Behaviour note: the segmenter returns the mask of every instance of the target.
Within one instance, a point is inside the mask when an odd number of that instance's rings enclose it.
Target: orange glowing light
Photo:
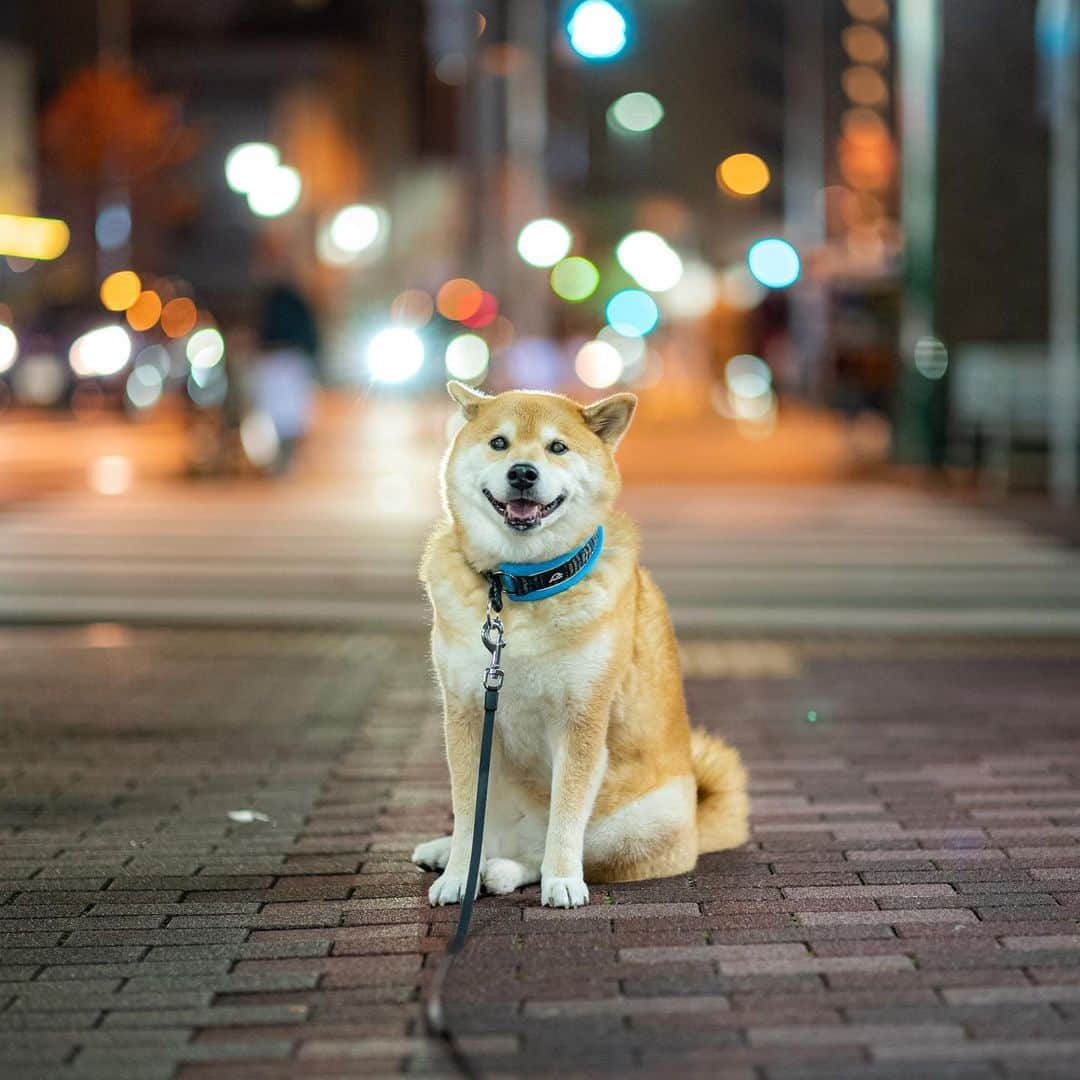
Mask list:
[[[851,101],[857,105],[868,106],[881,106],[887,103],[889,96],[888,86],[880,73],[873,68],[865,65],[849,67],[842,76],[843,89]]]
[[[738,153],[725,158],[716,169],[717,183],[731,194],[742,197],[754,196],[764,190],[770,182],[770,172],[765,162],[755,154],[747,153]]]
[[[134,271],[126,270],[111,274],[104,279],[100,288],[100,297],[103,304],[109,311],[122,311],[131,307],[139,298],[142,288],[139,276]]]
[[[162,307],[160,298],[154,290],[145,290],[140,293],[135,301],[126,311],[126,318],[132,329],[138,331],[146,331],[153,327],[157,322],[162,313]]]
[[[889,53],[888,45],[881,33],[867,25],[859,24],[844,29],[842,36],[842,42],[845,51],[852,61],[862,64],[881,65],[887,61]]]
[[[177,338],[186,335],[194,328],[197,318],[197,310],[193,301],[186,297],[178,297],[165,304],[161,311],[161,320],[162,328],[166,335],[172,338]]]
[[[485,290],[482,294],[480,303],[476,311],[468,317],[460,320],[465,326],[472,328],[481,328],[487,326],[497,317],[499,308],[497,297]]]
[[[883,22],[888,20],[889,14],[889,8],[887,0],[845,0],[845,6],[850,16],[854,19],[870,22]]]
[[[475,282],[464,278],[450,279],[439,289],[436,300],[437,311],[446,318],[455,321],[462,321],[469,318],[478,312],[483,302],[484,293]]]

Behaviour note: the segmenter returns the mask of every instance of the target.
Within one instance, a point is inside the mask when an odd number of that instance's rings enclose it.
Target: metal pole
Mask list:
[[[824,208],[820,194],[825,186],[826,133],[824,55],[824,6],[800,0],[787,0],[785,14],[785,111],[783,137],[784,215],[786,236],[803,252],[822,247],[825,241]],[[800,394],[817,403],[823,399],[823,375],[826,293],[821,283],[805,276],[791,292],[790,329],[792,340],[800,359]]]
[[[1049,180],[1049,342],[1050,346],[1049,395],[1050,486],[1054,501],[1063,506],[1074,506],[1078,498],[1078,440],[1080,436],[1080,185],[1077,178],[1080,171],[1080,80],[1078,74],[1080,23],[1080,0],[1040,0],[1038,30],[1047,66],[1051,134]]]
[[[914,365],[915,345],[921,338],[936,337],[937,307],[936,270],[937,244],[937,117],[938,78],[941,53],[941,0],[899,0],[896,11],[901,162],[901,218],[905,241],[904,278],[900,320],[900,374],[895,422],[895,455],[903,462],[943,465],[944,380],[925,378]]]

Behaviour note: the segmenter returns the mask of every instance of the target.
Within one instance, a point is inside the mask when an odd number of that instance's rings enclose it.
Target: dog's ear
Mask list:
[[[617,446],[629,426],[638,402],[636,395],[626,392],[609,396],[582,409],[583,417],[587,426],[603,441],[613,448]]]
[[[450,396],[460,407],[467,420],[471,420],[475,416],[480,404],[486,400],[490,400],[490,396],[483,393],[456,380],[452,380],[447,383],[447,389]]]

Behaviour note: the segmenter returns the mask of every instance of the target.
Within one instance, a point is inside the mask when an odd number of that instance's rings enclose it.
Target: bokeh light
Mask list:
[[[750,247],[747,256],[747,264],[751,273],[760,283],[768,288],[777,289],[788,287],[798,279],[801,271],[801,265],[799,255],[793,246],[780,238],[767,238],[757,242]]]
[[[627,22],[622,13],[607,0],[584,0],[573,11],[567,24],[570,43],[575,52],[587,59],[596,60],[607,59],[618,55],[625,47],[627,40]]]
[[[126,318],[132,329],[138,331],[146,331],[153,327],[160,317],[162,310],[161,299],[155,290],[143,290],[135,301],[126,311]]]
[[[362,252],[374,244],[382,229],[383,215],[375,208],[361,203],[343,208],[335,215],[329,226],[330,239],[337,248],[345,253],[356,254]]]
[[[664,313],[678,318],[691,319],[703,316],[713,308],[719,296],[719,287],[716,275],[712,267],[698,259],[691,259],[684,264],[682,278],[664,297],[663,302]]]
[[[943,379],[947,371],[949,362],[947,347],[940,339],[930,336],[921,337],[916,343],[914,350],[914,364],[918,372],[925,378],[932,381]]]
[[[616,249],[617,261],[643,288],[653,292],[664,292],[677,285],[683,274],[682,260],[663,238],[654,232],[643,230],[630,233],[619,242]]]
[[[18,356],[19,348],[18,340],[13,330],[8,325],[0,324],[0,373],[8,372],[14,364]]]
[[[138,298],[142,290],[141,280],[135,272],[128,270],[123,270],[108,275],[103,281],[100,287],[100,298],[102,303],[109,311],[123,311],[132,306]]]
[[[664,110],[659,100],[652,94],[642,91],[636,91],[624,95],[616,100],[609,108],[607,116],[610,126],[617,131],[634,134],[644,133],[653,129],[660,123],[664,115]]]
[[[160,400],[164,385],[162,374],[156,365],[142,364],[135,367],[129,375],[125,387],[125,395],[132,406],[137,409],[150,408]]]
[[[609,324],[620,334],[630,337],[642,337],[651,332],[656,326],[659,320],[659,310],[656,303],[648,293],[635,289],[627,289],[616,293],[609,301],[606,307],[606,317]]]
[[[869,22],[884,22],[888,20],[889,10],[887,0],[844,0],[845,7],[852,18]]]
[[[69,351],[69,362],[73,373],[82,377],[114,375],[121,371],[129,361],[132,349],[132,341],[127,331],[121,326],[113,324],[96,328],[78,337],[72,344]]]
[[[888,101],[889,95],[888,85],[882,75],[872,67],[865,65],[857,65],[847,69],[842,76],[842,84],[845,93],[854,104],[868,107],[885,105]]]
[[[887,42],[881,33],[870,26],[862,25],[854,25],[843,30],[842,39],[844,50],[852,61],[860,64],[879,65],[883,64],[888,60],[889,50]]]
[[[186,347],[186,354],[190,365],[194,372],[207,370],[214,367],[220,363],[224,357],[225,345],[222,335],[216,328],[206,327],[195,332],[188,340]]]
[[[574,365],[579,379],[587,386],[597,389],[609,387],[618,381],[622,374],[624,365],[622,357],[617,349],[609,343],[598,340],[593,340],[584,344],[576,354]]]
[[[279,150],[273,144],[258,142],[248,142],[237,146],[230,151],[225,160],[225,175],[228,186],[237,194],[248,194],[259,184],[263,177],[277,168],[280,163]]]
[[[753,153],[737,153],[727,157],[717,167],[716,175],[718,184],[731,194],[742,197],[749,197],[758,194],[766,188],[770,181],[770,170],[763,159]]]
[[[439,289],[436,299],[437,310],[444,318],[454,321],[461,321],[470,317],[478,311],[483,300],[483,290],[472,280],[465,278],[456,278],[448,281]]]
[[[298,202],[302,189],[302,183],[299,172],[290,166],[279,165],[257,178],[255,185],[247,193],[247,200],[250,210],[259,217],[277,217],[289,212]]]
[[[640,373],[643,368],[647,350],[646,342],[643,337],[630,337],[620,334],[614,327],[607,325],[602,328],[597,335],[597,340],[612,346],[616,349],[622,358],[624,374],[627,378],[631,378]]]
[[[411,288],[403,291],[395,297],[390,306],[390,314],[393,322],[411,329],[419,329],[428,324],[434,313],[435,308],[433,298],[425,290]]]
[[[489,363],[489,349],[487,343],[480,337],[474,334],[461,334],[451,340],[446,347],[445,356],[445,363],[447,374],[454,378],[469,382],[480,380],[486,374]]]
[[[165,334],[171,338],[177,338],[182,337],[191,332],[195,325],[197,318],[197,310],[193,301],[186,297],[177,297],[164,305],[161,314],[161,325]]]
[[[462,324],[473,329],[480,329],[492,323],[498,315],[499,307],[497,298],[491,293],[487,291],[482,291],[479,303],[475,312],[465,318],[461,319]]]
[[[725,382],[732,394],[742,398],[756,398],[770,392],[772,383],[771,371],[766,363],[759,357],[749,354],[740,354],[730,358],[725,366],[724,374]]]
[[[720,275],[718,286],[718,299],[729,308],[738,311],[746,311],[755,307],[763,301],[767,293],[763,286],[754,277],[746,265],[737,265],[730,268]]]
[[[523,260],[533,266],[544,268],[553,266],[567,255],[572,245],[572,236],[568,228],[559,221],[549,218],[541,218],[530,222],[521,229],[517,241],[517,250]]]
[[[131,216],[128,207],[123,204],[111,204],[102,208],[97,217],[95,225],[95,236],[99,247],[107,251],[115,250],[123,246],[129,239],[131,230]]]
[[[552,270],[550,278],[551,288],[560,298],[574,303],[583,301],[593,294],[599,285],[600,275],[596,266],[588,259],[578,256],[572,256],[557,263]]]
[[[70,229],[63,220],[11,214],[0,214],[0,255],[7,256],[8,265],[17,272],[30,267],[35,260],[51,260],[60,256],[67,248],[70,241]],[[29,260],[24,265],[20,260]]]
[[[280,452],[280,441],[274,420],[267,412],[255,409],[249,412],[242,421],[240,427],[240,439],[243,450],[250,463],[258,468],[266,468],[274,464]]]
[[[120,455],[107,455],[96,458],[90,465],[88,480],[90,488],[98,494],[109,496],[121,495],[130,488],[133,477],[133,467],[130,459]]]
[[[375,334],[368,345],[366,355],[369,373],[373,381],[392,384],[404,382],[416,375],[423,365],[425,354],[424,344],[418,335],[408,327],[397,326],[384,329]]]

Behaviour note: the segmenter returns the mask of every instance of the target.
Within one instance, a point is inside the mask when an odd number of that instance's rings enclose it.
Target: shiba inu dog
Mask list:
[[[692,870],[699,853],[735,847],[747,838],[748,801],[744,771],[737,751],[688,723],[675,638],[664,598],[638,560],[639,540],[631,520],[613,508],[620,482],[613,455],[635,412],[637,398],[623,392],[586,406],[552,393],[514,391],[491,397],[454,381],[447,387],[466,417],[446,456],[442,479],[446,515],[429,540],[420,571],[434,610],[432,652],[442,696],[454,815],[453,835],[418,845],[412,861],[442,871],[428,891],[433,906],[462,901],[471,847],[483,707],[482,670],[488,658],[477,633],[489,599],[486,572],[499,571],[508,598],[502,613],[506,633],[505,680],[496,721],[481,877],[487,892],[503,894],[539,880],[543,905],[572,908],[588,902],[587,882],[633,881]]]

